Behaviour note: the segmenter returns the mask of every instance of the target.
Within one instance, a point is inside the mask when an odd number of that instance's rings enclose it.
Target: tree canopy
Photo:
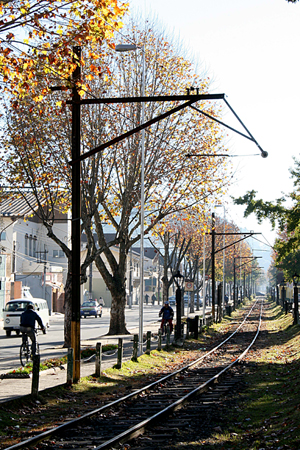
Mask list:
[[[299,191],[300,183],[300,162],[294,157],[294,167],[290,171],[294,184],[294,190],[290,193],[285,195],[281,198],[271,202],[260,199],[256,199],[256,191],[250,191],[243,196],[235,199],[235,204],[247,206],[244,212],[245,218],[253,212],[260,223],[267,218],[271,222],[273,229],[278,225],[279,232],[274,247],[274,263],[277,268],[284,271],[287,279],[291,280],[296,271],[300,273],[300,199]]]
[[[103,41],[110,43],[115,30],[122,26],[121,19],[127,9],[127,5],[117,0],[72,0],[68,1],[58,0],[14,0],[0,2],[0,72],[3,83],[2,87],[4,91],[9,92],[19,98],[31,91],[35,100],[39,101],[46,94],[53,83],[69,87],[71,75],[78,62],[74,62],[73,47],[85,45],[86,51],[83,55],[80,64],[84,65],[87,59],[94,62],[89,65],[89,78],[81,87],[85,90],[89,88],[88,83],[94,76],[98,77],[102,72],[99,62],[101,45]],[[42,80],[43,89],[39,86]]]

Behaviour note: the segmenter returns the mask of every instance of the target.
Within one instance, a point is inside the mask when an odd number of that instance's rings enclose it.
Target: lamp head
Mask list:
[[[176,274],[173,275],[173,277],[177,286],[182,287],[183,285],[184,280],[184,276],[181,274],[179,270],[178,270]]]
[[[119,44],[115,46],[115,50],[118,52],[124,52],[138,50],[136,49],[140,48],[133,44]]]

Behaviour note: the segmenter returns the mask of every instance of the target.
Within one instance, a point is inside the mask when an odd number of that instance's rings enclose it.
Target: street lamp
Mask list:
[[[143,352],[143,312],[144,290],[144,202],[145,196],[144,189],[145,167],[145,129],[142,130],[141,155],[141,199],[140,222],[140,290],[139,313],[139,353],[142,354]],[[124,52],[131,51],[142,50],[142,83],[141,96],[144,97],[145,95],[145,53],[143,45],[142,47],[132,44],[120,44],[115,47],[116,52]],[[144,122],[145,112],[145,104],[146,103],[142,102],[141,119],[141,124],[145,123]]]
[[[181,315],[182,295],[182,291],[184,280],[184,276],[180,273],[179,269],[176,274],[172,275],[177,288],[176,291],[176,324],[175,341],[176,345],[182,345],[181,321]]]
[[[296,275],[293,275],[294,294],[294,319],[293,324],[295,325],[299,323],[299,319],[298,300],[298,287],[299,275],[295,274]]]

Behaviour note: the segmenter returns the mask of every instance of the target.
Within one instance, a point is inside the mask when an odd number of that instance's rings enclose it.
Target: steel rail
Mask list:
[[[198,364],[207,357],[215,352],[234,336],[243,325],[257,304],[261,300],[256,300],[243,320],[239,325],[234,332],[230,334],[227,338],[211,350],[200,357],[181,368],[125,396],[96,409],[84,414],[83,415],[37,435],[6,448],[5,450],[18,450],[27,447],[29,447],[39,442],[47,439],[54,435],[58,434],[62,431],[75,426],[81,422],[107,410],[121,403],[134,398],[141,394],[170,379],[193,366]],[[173,404],[175,408],[183,402],[200,389],[203,389],[200,393],[204,392],[213,384],[213,380],[228,369],[224,369],[218,374],[185,396],[152,417],[141,422],[133,427],[131,433],[139,433],[131,437],[135,437],[143,432],[137,432],[138,426],[141,430],[147,424],[153,423],[162,414],[167,414],[167,411],[171,411]],[[125,432],[118,436],[119,439],[129,437]],[[94,450],[108,448],[100,446],[94,449]],[[239,360],[237,359],[227,368],[229,368]],[[244,351],[244,353],[248,351],[250,347]],[[262,305],[261,307],[261,315],[262,313]],[[249,345],[253,345],[254,341]],[[255,338],[257,338],[258,332]]]
[[[144,433],[144,429],[160,420],[164,417],[169,415],[183,406],[183,404],[189,401],[193,398],[207,391],[212,386],[220,381],[228,370],[230,370],[233,366],[241,361],[253,345],[257,338],[261,327],[261,319],[263,302],[261,302],[260,316],[256,334],[254,338],[244,352],[232,362],[218,373],[208,380],[175,402],[149,418],[144,420],[133,427],[96,447],[94,447],[94,450],[103,450],[111,448],[111,446],[117,443],[123,443],[129,439],[135,438]],[[249,313],[246,317],[248,317],[254,306],[258,302],[256,302],[251,309]],[[227,338],[224,342],[228,340]]]

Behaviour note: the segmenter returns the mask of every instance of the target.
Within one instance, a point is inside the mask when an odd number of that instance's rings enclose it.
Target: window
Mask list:
[[[63,250],[59,249],[60,250],[53,250],[53,257],[55,258],[59,258],[64,257],[64,253]]]
[[[35,236],[33,236],[33,246],[32,250],[33,252],[32,256],[35,257],[36,257],[36,249],[37,237]]]
[[[32,253],[32,235],[30,235],[29,238],[29,256],[33,256]]]
[[[2,241],[6,240],[6,231],[2,231],[0,234],[0,240]]]
[[[28,255],[28,235],[26,232],[25,237],[25,255]]]

